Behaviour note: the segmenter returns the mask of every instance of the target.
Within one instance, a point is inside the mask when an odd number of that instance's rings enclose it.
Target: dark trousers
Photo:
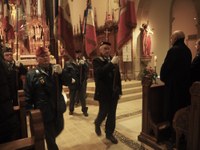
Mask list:
[[[60,134],[64,127],[64,120],[63,116],[60,116],[56,118],[56,120],[50,122],[44,123],[45,129],[45,137],[47,145],[48,150],[58,150],[58,147],[56,143],[56,137]]]
[[[88,107],[87,109],[86,104],[86,94],[85,87],[83,86],[77,89],[70,89],[69,98],[70,96],[70,101],[69,108],[70,112],[73,112],[74,110],[74,106],[77,101],[76,99],[80,100],[80,101],[82,108],[82,112],[87,112]]]
[[[106,136],[108,136],[112,135],[115,129],[116,123],[116,112],[118,101],[117,99],[107,98],[103,100],[99,100],[99,111],[97,117],[95,121],[95,125],[100,126],[102,122],[103,122],[105,118],[107,118],[106,121],[105,130]]]

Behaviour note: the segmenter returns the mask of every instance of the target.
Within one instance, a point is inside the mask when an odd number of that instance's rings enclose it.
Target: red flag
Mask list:
[[[135,5],[134,0],[120,0],[120,15],[118,24],[118,28],[117,41],[118,49],[121,49],[124,44],[130,40],[132,36],[132,32],[133,28],[135,28],[137,24],[135,10]]]
[[[21,0],[18,0],[17,2],[18,14],[18,18],[16,26],[16,29],[18,34],[18,38],[19,40],[23,40],[23,36],[25,35],[25,23],[24,14],[23,3],[21,3]]]
[[[65,49],[71,57],[75,59],[74,45],[73,36],[73,28],[71,22],[71,17],[69,5],[68,0],[59,0],[58,7],[58,13],[55,24],[54,28],[54,32],[55,36],[56,37],[61,41]]]
[[[15,38],[14,31],[13,27],[12,26],[9,21],[9,7],[8,0],[5,0],[4,3],[4,17],[3,24],[4,36],[7,43],[9,41],[7,40],[14,39]]]
[[[94,15],[91,5],[91,3],[89,3],[85,11],[84,16],[85,14],[84,18],[86,19],[85,22],[85,49],[88,56],[96,49],[97,44],[97,40],[95,26],[94,19]]]

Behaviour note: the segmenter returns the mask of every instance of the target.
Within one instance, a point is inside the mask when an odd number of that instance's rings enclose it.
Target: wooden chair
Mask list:
[[[44,137],[44,127],[42,117],[40,110],[36,109],[38,110],[32,110],[28,113],[30,120],[31,137],[27,137],[16,140],[9,142],[1,144],[0,145],[0,149],[3,150],[14,150],[18,149],[23,150],[45,150]]]

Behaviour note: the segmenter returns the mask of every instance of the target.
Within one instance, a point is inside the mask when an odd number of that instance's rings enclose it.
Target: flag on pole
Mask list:
[[[56,20],[54,26],[54,34],[56,38],[60,40],[63,45],[65,50],[66,50],[70,57],[71,56],[74,60],[75,58],[74,44],[73,37],[73,29],[71,21],[70,7],[69,6],[68,0],[59,0],[58,5],[58,12],[55,12],[56,15],[57,13]]]
[[[24,17],[25,13],[25,1],[23,0],[18,0],[17,3],[17,10],[18,8],[17,12],[18,10],[17,16],[18,14],[17,18],[18,18],[16,26],[17,36],[18,36],[18,40],[22,42],[25,48],[30,52],[30,47],[28,34],[27,31],[28,33],[27,29],[27,25],[26,21]]]
[[[85,35],[85,49],[88,56],[96,49],[97,45],[97,41],[96,32],[94,20],[94,14],[92,9],[91,2],[88,2],[86,10],[84,12],[83,30],[83,32]]]
[[[2,21],[3,11],[3,2],[4,1],[0,0],[0,21]]]
[[[25,33],[25,23],[24,14],[24,10],[23,3],[21,3],[21,0],[18,0],[17,5],[17,12],[18,10],[17,16],[18,14],[17,19],[16,30],[18,35],[18,39],[21,40],[23,40],[23,37]]]
[[[118,25],[117,41],[117,45],[118,49],[121,49],[123,45],[127,43],[132,37],[132,32],[133,28],[135,28],[137,24],[135,10],[135,5],[134,0],[120,0],[120,13]]]
[[[14,30],[11,24],[10,25],[9,14],[10,14],[9,11],[9,5],[8,0],[5,0],[4,3],[4,13],[3,26],[4,34],[5,42],[9,42],[8,41],[15,38],[14,31]]]

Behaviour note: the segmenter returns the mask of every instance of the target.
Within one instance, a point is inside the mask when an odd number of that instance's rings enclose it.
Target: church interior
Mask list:
[[[162,104],[164,100],[164,84],[160,79],[160,71],[166,55],[171,45],[170,41],[171,35],[175,30],[182,30],[185,34],[185,43],[191,51],[192,59],[196,56],[195,42],[200,38],[200,0],[98,0],[0,0],[0,43],[13,49],[15,60],[19,61],[25,65],[28,69],[34,68],[37,64],[35,56],[35,52],[38,47],[43,46],[49,48],[51,55],[51,64],[59,64],[63,67],[65,61],[69,60],[75,50],[81,50],[88,61],[92,61],[99,52],[97,46],[102,41],[106,41],[110,42],[112,46],[111,54],[113,57],[117,53],[120,59],[119,63],[122,82],[122,94],[117,108],[116,119],[116,128],[114,134],[120,143],[112,144],[103,136],[100,137],[96,136],[94,122],[98,109],[98,102],[93,100],[95,90],[94,75],[92,65],[90,65],[87,82],[86,101],[88,108],[89,117],[83,117],[80,105],[76,106],[74,115],[69,115],[69,108],[64,114],[64,129],[56,139],[56,142],[60,150],[155,150],[200,150],[200,91],[200,83],[198,82],[192,85],[190,89],[191,97],[191,105],[177,112],[174,118],[173,127],[176,132],[176,142],[172,144],[169,139],[168,129],[169,127],[169,122],[163,120],[163,111]],[[18,140],[7,143],[0,144],[0,150],[13,150],[17,148],[43,150],[46,144],[44,138],[44,130],[41,125],[42,119],[40,115],[37,111],[26,112],[24,98],[24,91],[19,89],[18,96],[19,106],[14,106],[21,119],[21,126],[22,138]],[[134,3],[130,16],[126,16],[129,21],[133,21],[131,27],[130,38],[119,48],[118,36],[121,11],[123,8],[121,3],[128,3],[126,2]],[[84,22],[85,16],[84,12],[88,5],[89,2],[93,11],[92,19],[96,37],[96,45],[91,51],[87,51],[85,40],[85,33]],[[69,6],[69,10],[65,12],[70,25],[68,29],[72,29],[72,37],[66,37],[69,41],[63,43],[62,36],[62,29],[56,30],[59,12],[58,8],[63,2],[63,6],[66,2]],[[9,16],[9,24],[14,29],[12,36],[9,30],[5,30],[4,23],[5,16]],[[69,104],[69,89],[65,85],[64,90],[66,103]],[[146,77],[144,73],[147,68],[151,68],[153,72],[151,77]],[[147,48],[144,48],[143,34],[146,34],[146,40]],[[69,45],[71,41],[75,42],[73,51]],[[105,123],[100,127],[104,129]],[[5,10],[9,5],[9,11]],[[129,19],[134,16],[134,20]],[[69,35],[67,32],[64,37]]]

